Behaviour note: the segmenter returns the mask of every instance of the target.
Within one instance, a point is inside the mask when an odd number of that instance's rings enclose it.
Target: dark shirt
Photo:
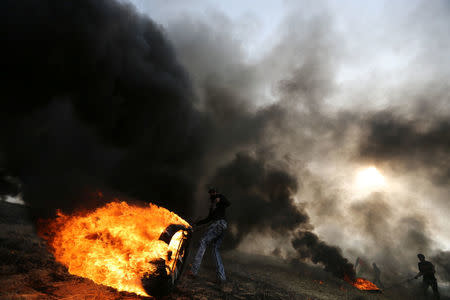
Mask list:
[[[420,272],[423,276],[424,279],[435,279],[434,272],[435,274],[435,269],[433,264],[431,262],[427,261],[423,261],[418,263],[418,267]]]
[[[231,204],[227,199],[226,197],[221,194],[216,194],[216,195],[210,197],[211,203],[209,211],[209,215],[204,219],[197,222],[196,224],[199,225],[205,224],[211,221],[215,221],[223,219],[225,220],[226,219],[225,215],[225,211],[227,207],[231,205]],[[219,200],[216,204],[216,198],[219,198]]]
[[[375,278],[380,278],[381,273],[380,269],[376,266],[373,266],[373,270],[374,272]]]

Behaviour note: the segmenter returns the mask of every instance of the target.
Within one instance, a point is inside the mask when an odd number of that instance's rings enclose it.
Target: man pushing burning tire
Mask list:
[[[224,237],[225,232],[227,228],[227,223],[225,215],[226,208],[231,204],[223,194],[219,194],[217,188],[209,188],[208,192],[210,196],[210,206],[209,213],[207,217],[195,223],[196,226],[209,223],[210,224],[206,232],[201,239],[197,252],[194,258],[190,272],[190,277],[196,277],[198,273],[203,257],[205,251],[208,245],[212,242],[214,250],[213,252],[217,268],[217,274],[219,283],[223,283],[226,281],[226,277],[222,261],[219,250]]]

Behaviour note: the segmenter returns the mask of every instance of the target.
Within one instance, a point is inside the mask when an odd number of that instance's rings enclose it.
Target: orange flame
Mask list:
[[[379,290],[379,288],[373,283],[365,279],[361,278],[356,278],[352,285],[361,290]]]
[[[112,202],[85,215],[66,215],[59,212],[56,219],[50,221],[47,227],[40,232],[41,236],[48,240],[56,260],[68,267],[69,273],[88,278],[97,283],[109,286],[121,291],[125,291],[147,296],[141,284],[141,279],[144,274],[154,272],[156,268],[150,261],[163,258],[166,262],[166,267],[171,269],[175,262],[173,257],[168,256],[169,251],[175,252],[183,238],[182,234],[175,234],[169,246],[158,238],[169,224],[179,224],[190,227],[188,223],[177,215],[165,209],[152,204],[147,207],[141,207],[130,205],[125,202]]]
[[[344,280],[345,280],[355,287],[361,290],[374,291],[378,291],[379,289],[375,284],[365,279],[361,278],[356,278],[355,280],[351,280],[346,276],[345,275]]]

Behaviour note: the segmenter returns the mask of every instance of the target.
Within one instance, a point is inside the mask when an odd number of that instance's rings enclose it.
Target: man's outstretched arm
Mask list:
[[[211,221],[212,217],[211,211],[208,216],[206,218],[202,219],[201,220],[196,222],[195,225],[202,225],[207,223]]]

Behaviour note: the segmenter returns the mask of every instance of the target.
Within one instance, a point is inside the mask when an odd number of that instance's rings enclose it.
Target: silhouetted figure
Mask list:
[[[383,284],[382,283],[380,278],[381,276],[381,272],[376,263],[374,263],[372,264],[373,268],[373,283],[379,287],[380,288],[384,288]]]
[[[366,261],[362,259],[359,257],[357,257],[354,268],[357,276],[367,276],[369,273],[370,275],[370,268]],[[359,265],[359,270],[358,268]]]
[[[433,291],[434,297],[436,299],[440,299],[440,297],[438,289],[437,281],[434,274],[435,274],[435,269],[434,265],[430,262],[425,260],[425,256],[422,254],[418,254],[419,262],[418,264],[419,272],[414,278],[416,279],[420,277],[421,276],[423,276],[423,291],[425,299],[427,296],[428,287],[431,286]]]
[[[356,259],[354,267],[355,271],[356,271],[359,264],[360,259],[358,256],[357,259]]]

